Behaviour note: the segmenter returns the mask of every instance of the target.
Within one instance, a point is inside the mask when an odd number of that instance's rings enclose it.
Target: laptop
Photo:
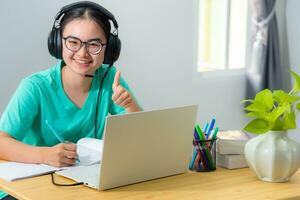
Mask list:
[[[74,180],[78,182],[82,182],[87,186],[100,190],[104,190],[163,177],[184,173],[188,170],[188,164],[191,156],[192,150],[193,131],[197,113],[197,105],[188,106],[132,113],[120,115],[107,116],[104,131],[102,157],[100,163],[87,166],[81,166],[73,167],[67,170],[60,171],[55,173]]]

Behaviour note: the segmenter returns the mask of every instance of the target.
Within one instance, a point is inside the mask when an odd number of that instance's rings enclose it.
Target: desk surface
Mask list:
[[[228,170],[220,168],[213,172],[200,173],[190,172],[184,174],[163,178],[104,191],[98,191],[84,186],[60,187],[52,185],[50,175],[46,175],[12,182],[7,182],[0,179],[0,188],[20,199],[80,199],[121,199],[128,200],[159,199],[170,199],[174,200],[179,199],[242,199],[291,199],[300,199],[300,170],[293,176],[289,182],[283,183],[274,183],[264,182],[257,179],[252,171],[248,168],[233,170]],[[73,181],[56,175],[58,181],[65,183],[70,183]]]

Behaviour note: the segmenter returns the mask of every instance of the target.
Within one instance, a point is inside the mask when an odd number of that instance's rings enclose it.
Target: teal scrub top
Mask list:
[[[95,72],[88,95],[85,102],[81,108],[74,104],[64,91],[61,76],[61,69],[65,65],[63,61],[59,61],[55,66],[47,70],[36,73],[22,80],[22,81],[12,97],[0,120],[0,130],[7,133],[14,138],[27,144],[37,146],[52,146],[60,143],[51,130],[45,123],[46,119],[56,131],[61,135],[64,140],[76,143],[80,138],[87,137],[95,137],[95,115],[97,96],[99,91],[100,85],[106,71],[109,70],[104,80],[101,91],[98,103],[98,110],[96,138],[102,139],[105,122],[105,119],[108,114],[116,115],[125,113],[125,109],[114,103],[111,98],[113,93],[112,86],[115,74],[117,70],[114,66],[110,67],[103,65]],[[127,84],[121,76],[120,84],[132,94]],[[5,196],[0,190],[0,199]]]

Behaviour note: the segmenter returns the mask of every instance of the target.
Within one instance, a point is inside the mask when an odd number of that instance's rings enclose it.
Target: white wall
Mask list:
[[[238,129],[243,127],[245,121],[240,100],[244,98],[245,76],[241,74],[226,76],[200,76],[196,71],[196,0],[153,0],[149,1],[143,0],[101,0],[97,1],[109,10],[113,12],[119,24],[119,34],[123,44],[120,59],[116,64],[122,72],[145,110],[150,109],[189,104],[199,104],[199,112],[198,121],[202,124],[215,116],[220,127],[224,129]],[[0,113],[3,111],[20,80],[29,74],[49,67],[56,62],[47,52],[47,37],[53,22],[54,17],[60,7],[72,1],[64,0],[41,1],[35,0],[26,1],[5,1],[1,2],[0,23],[0,52],[1,60],[0,69],[1,73],[0,86]]]

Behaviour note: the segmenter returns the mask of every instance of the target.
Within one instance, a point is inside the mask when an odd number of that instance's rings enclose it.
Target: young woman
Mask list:
[[[105,118],[108,114],[119,114],[130,112],[141,111],[128,86],[121,76],[119,71],[111,64],[118,59],[120,51],[120,41],[117,34],[111,33],[110,21],[112,21],[117,31],[118,25],[112,14],[98,4],[91,2],[79,2],[63,7],[57,15],[51,32],[48,39],[49,53],[59,59],[56,65],[45,71],[36,73],[24,79],[20,84],[5,110],[0,120],[0,159],[26,163],[42,163],[58,167],[73,165],[77,157],[75,144],[81,137],[89,137],[102,138]],[[54,132],[59,133],[61,138],[68,142],[63,143],[56,137]]]

